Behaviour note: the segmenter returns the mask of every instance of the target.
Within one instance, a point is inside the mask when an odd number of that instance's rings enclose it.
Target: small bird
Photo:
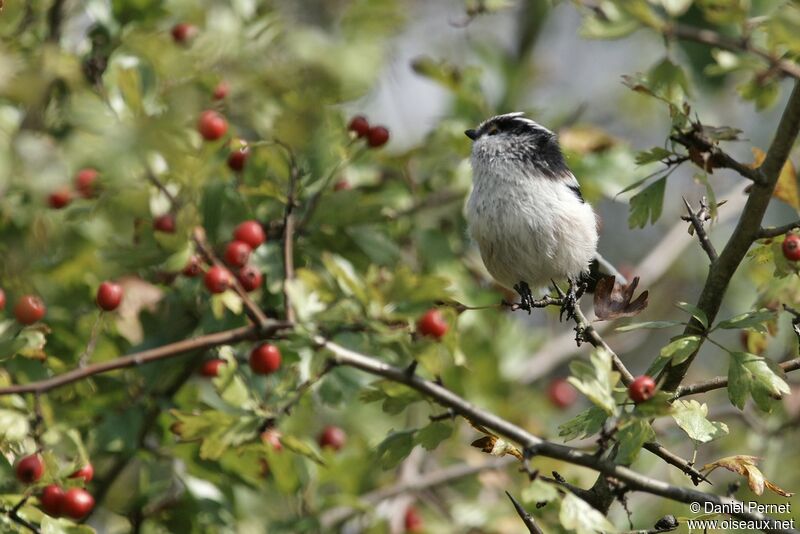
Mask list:
[[[501,286],[515,289],[521,298],[520,307],[530,313],[531,307],[541,307],[543,301],[535,301],[530,289],[543,288],[557,280],[569,280],[569,290],[563,301],[562,314],[566,311],[568,320],[581,293],[579,282],[588,273],[590,264],[595,258],[598,238],[596,217],[592,208],[583,198],[578,182],[566,164],[556,134],[518,112],[492,117],[465,133],[473,142],[471,157],[473,172],[473,188],[466,205],[466,216],[471,237],[477,242],[484,263],[489,272]]]

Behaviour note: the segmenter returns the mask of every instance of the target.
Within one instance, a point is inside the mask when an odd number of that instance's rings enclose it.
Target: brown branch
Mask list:
[[[525,510],[519,501],[512,496],[508,491],[504,491],[511,501],[517,513],[525,525],[530,534],[543,534],[543,531],[536,524],[532,515]]]
[[[288,323],[271,321],[267,327],[260,330],[252,326],[242,327],[202,336],[169,344],[156,348],[134,353],[108,361],[76,369],[47,379],[26,384],[16,385],[0,388],[0,396],[13,394],[32,393],[42,393],[96,375],[119,369],[136,366],[177,356],[192,351],[201,350],[221,345],[234,343],[248,339],[257,339],[271,336],[279,331],[291,327]]]
[[[676,467],[682,471],[691,478],[693,483],[697,485],[702,481],[712,484],[708,478],[693,467],[693,464],[668,450],[657,442],[648,442],[643,445],[643,448],[663,459],[667,463]]]
[[[710,219],[710,215],[707,208],[704,197],[701,201],[701,207],[696,213],[691,205],[684,196],[683,201],[687,209],[688,215],[681,219],[691,222],[692,227],[700,242],[701,246],[708,256],[712,264],[717,261],[718,255],[716,250],[710,240],[704,226],[704,221]]]
[[[152,170],[146,160],[143,159],[143,163],[145,170],[145,174],[148,180],[161,192],[167,197],[170,202],[171,208],[172,210],[178,206],[178,200],[166,186],[158,178]]]
[[[728,376],[719,376],[711,379],[700,382],[679,387],[675,393],[674,398],[678,398],[682,397],[706,392],[728,387]],[[785,373],[800,369],[800,357],[780,363],[779,365]]]
[[[703,311],[711,323],[715,319],[731,279],[752,244],[758,237],[763,218],[780,174],[800,130],[800,81],[797,81],[786,105],[772,142],[766,154],[765,160],[759,168],[764,180],[753,183],[747,202],[737,225],[717,261],[711,265],[704,287],[698,300],[697,307]],[[696,351],[683,362],[677,365],[668,364],[662,375],[665,377],[662,388],[667,391],[676,391],[702,345],[702,340]],[[702,334],[704,327],[694,318],[683,332],[687,335]]]
[[[620,373],[622,382],[626,387],[634,381],[634,377],[626,367],[619,357],[604,340],[586,318],[583,313],[578,304],[576,304],[574,312],[575,316],[575,321],[584,339],[596,348],[602,348],[610,354],[614,368]]]
[[[656,480],[597,456],[568,446],[546,441],[488,411],[482,410],[439,384],[422,378],[405,370],[343,347],[317,335],[314,340],[317,345],[331,352],[336,363],[352,367],[406,385],[446,408],[450,408],[473,423],[484,427],[519,444],[529,456],[542,456],[589,468],[615,479],[630,491],[641,491],[685,503],[713,503],[741,511],[731,514],[742,519],[756,521],[767,521],[768,526],[765,531],[787,533],[792,531],[780,528],[774,520],[762,514],[747,512],[747,507],[730,497],[711,494],[683,487],[675,486]]]
[[[63,8],[66,0],[54,0],[47,14],[48,28],[48,33],[47,40],[53,42],[59,42],[61,35],[61,28],[63,20]]]
[[[787,233],[793,230],[800,228],[800,219],[791,223],[784,225],[776,227],[772,227],[762,228],[758,233],[758,238],[770,238],[779,236]]]
[[[705,136],[702,132],[702,125],[698,123],[693,123],[691,130],[676,133],[670,136],[671,140],[683,146],[688,149],[695,149],[702,153],[707,153],[712,168],[727,168],[735,171],[745,178],[757,183],[763,182],[763,176],[761,172],[758,168],[754,168],[747,164],[742,163],[736,160],[724,151],[713,141]]]
[[[231,283],[233,289],[241,299],[245,308],[248,317],[262,330],[268,329],[271,324],[275,324],[265,314],[261,308],[254,302],[238,281],[235,276],[231,276]],[[220,260],[216,256],[211,248],[207,243],[205,237],[205,230],[201,227],[196,227],[193,233],[193,238],[198,250],[209,264],[221,267],[226,268]]]

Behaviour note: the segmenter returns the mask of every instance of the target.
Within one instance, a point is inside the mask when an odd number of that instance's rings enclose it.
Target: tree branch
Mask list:
[[[747,512],[747,507],[733,498],[715,495],[672,485],[645,476],[630,469],[574,448],[544,440],[490,412],[480,409],[437,383],[426,380],[417,375],[338,345],[317,335],[314,340],[317,345],[330,351],[336,363],[356,368],[371,374],[404,384],[443,406],[452,410],[471,421],[521,445],[528,454],[544,456],[589,468],[615,479],[626,486],[628,490],[650,493],[683,503],[706,502],[728,506],[741,511],[731,514],[742,519],[756,521],[766,521],[769,526],[763,531],[788,533],[793,531],[779,528],[775,520],[758,513]]]
[[[680,387],[676,390],[674,398],[678,398],[682,397],[706,392],[727,387],[728,383],[728,376],[719,376],[708,380]],[[800,369],[800,357],[780,363],[779,365],[785,373]]]
[[[234,343],[248,339],[257,339],[270,336],[281,330],[288,328],[290,323],[270,321],[267,327],[260,330],[252,326],[238,328],[202,336],[169,344],[156,348],[134,353],[112,360],[76,369],[47,379],[26,384],[11,386],[0,388],[0,396],[13,394],[32,393],[42,393],[96,375],[119,369],[136,366],[177,356],[192,351],[205,349],[221,345]]]
[[[800,219],[791,223],[784,225],[776,227],[772,227],[762,228],[758,233],[758,238],[770,238],[779,236],[787,233],[795,229],[800,228]]]
[[[537,526],[532,515],[526,511],[518,501],[507,490],[505,493],[511,501],[517,513],[525,525],[530,534],[543,534],[542,530]]]
[[[783,166],[800,130],[800,81],[796,82],[780,121],[774,138],[763,163],[759,168],[764,178],[764,182],[754,182],[742,215],[728,242],[716,262],[711,267],[697,305],[707,315],[709,322],[713,322],[718,312],[730,280],[752,244],[758,237],[762,220]],[[665,379],[662,388],[668,391],[673,391],[677,389],[701,347],[703,342],[682,364],[674,365],[668,364],[664,371]],[[694,318],[685,329],[685,335],[703,334],[704,327]]]
[[[694,232],[697,236],[701,246],[708,256],[712,264],[717,261],[718,255],[716,250],[710,240],[704,226],[704,221],[711,218],[705,203],[705,196],[701,201],[701,207],[696,213],[691,205],[684,196],[683,201],[687,209],[688,215],[681,219],[688,220],[691,224]]]

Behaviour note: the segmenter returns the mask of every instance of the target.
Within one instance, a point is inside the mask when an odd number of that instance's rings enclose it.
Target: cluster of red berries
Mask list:
[[[348,130],[354,133],[359,138],[366,138],[367,145],[372,148],[377,148],[382,146],[387,143],[390,137],[389,130],[383,126],[371,126],[366,118],[361,114],[352,118],[348,126]]]
[[[57,484],[51,484],[43,488],[39,497],[40,503],[43,511],[53,517],[65,516],[75,520],[80,520],[91,512],[95,503],[93,496],[87,491],[80,487],[73,487],[66,490]],[[40,480],[44,473],[45,467],[42,457],[37,453],[21,458],[15,468],[17,479],[22,483],[31,484]],[[92,464],[88,463],[78,470],[71,474],[69,478],[76,479],[81,478],[86,483],[90,482],[95,474]]]
[[[42,299],[34,295],[23,295],[17,302],[14,307],[13,312],[16,319],[20,324],[27,325],[33,324],[41,320],[46,315],[46,306]],[[117,308],[121,302],[123,297],[123,289],[119,284],[109,281],[104,281],[99,287],[96,296],[96,303],[103,311],[111,311]],[[0,311],[4,310],[6,305],[6,296],[4,290],[0,289]]]
[[[250,292],[260,287],[262,283],[262,273],[255,267],[248,264],[252,251],[257,248],[266,241],[266,235],[261,225],[256,220],[249,220],[243,222],[236,227],[233,234],[233,240],[227,244],[223,257],[226,264],[236,270],[236,277],[245,291]],[[209,291],[215,294],[225,292],[233,283],[233,276],[228,268],[218,265],[213,265],[207,271],[204,278],[204,284]],[[188,276],[196,276],[199,272],[199,258],[192,258],[183,273]]]
[[[251,350],[249,358],[249,366],[254,374],[267,375],[277,372],[280,368],[282,361],[282,356],[278,347],[268,343],[264,343],[258,345]],[[200,374],[206,377],[212,378],[218,376],[220,371],[220,367],[226,364],[225,359],[217,358],[207,360],[203,363],[200,369]]]
[[[782,251],[786,259],[793,262],[800,261],[800,235],[796,233],[788,233],[785,238],[782,245]]]
[[[74,189],[77,194],[84,198],[92,198],[95,193],[95,183],[99,174],[97,170],[93,168],[84,168],[77,172],[74,179]],[[73,195],[73,191],[67,187],[63,187],[51,193],[48,197],[48,203],[51,208],[56,209],[61,209],[65,207],[72,201]]]

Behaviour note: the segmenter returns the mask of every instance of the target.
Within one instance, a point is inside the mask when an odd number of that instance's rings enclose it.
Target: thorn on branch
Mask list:
[[[535,523],[534,519],[510,493],[507,490],[505,493],[511,501],[517,513],[527,528],[529,533],[536,534],[543,534],[542,530]]]
[[[712,263],[716,262],[718,258],[716,250],[710,240],[703,224],[711,219],[711,213],[705,196],[700,199],[700,208],[696,212],[684,196],[683,201],[687,209],[688,215],[680,217],[683,220],[691,223],[688,231],[690,235],[696,234],[701,245]]]

